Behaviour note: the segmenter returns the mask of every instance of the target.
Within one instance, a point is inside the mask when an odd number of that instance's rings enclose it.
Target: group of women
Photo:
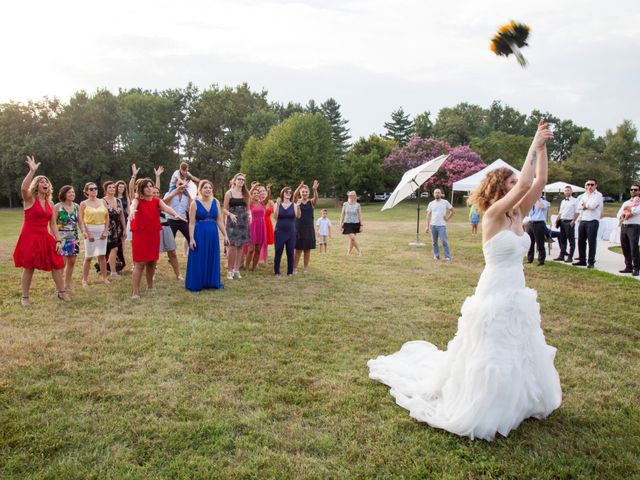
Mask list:
[[[138,179],[139,168],[132,164],[132,176],[128,185],[123,181],[107,181],[102,185],[103,197],[98,198],[98,185],[89,181],[82,190],[86,200],[77,205],[75,189],[69,185],[62,186],[58,194],[59,203],[52,203],[52,185],[46,176],[36,174],[39,165],[32,156],[27,158],[28,173],[21,184],[25,212],[24,223],[14,253],[14,265],[23,268],[21,304],[29,305],[29,291],[35,269],[51,271],[56,285],[56,294],[61,300],[69,301],[74,267],[80,251],[79,231],[83,235],[85,255],[82,272],[82,286],[88,286],[92,261],[96,257],[101,283],[110,284],[110,277],[118,277],[125,264],[125,239],[130,239],[133,259],[132,298],[140,299],[140,284],[144,274],[148,290],[154,290],[154,277],[160,253],[165,252],[177,278],[181,279],[176,252],[175,234],[181,230],[189,245],[185,284],[187,290],[198,291],[207,288],[223,288],[220,278],[220,233],[227,253],[227,279],[241,279],[240,269],[242,265],[249,271],[255,270],[260,262],[266,263],[268,246],[275,245],[274,274],[279,277],[283,252],[287,258],[287,275],[293,275],[303,257],[303,272],[308,271],[311,250],[316,248],[314,210],[318,197],[318,182],[314,181],[310,189],[302,180],[295,190],[286,185],[275,200],[271,200],[271,186],[253,182],[248,189],[245,174],[238,173],[232,179],[221,204],[213,195],[213,183],[208,180],[198,180],[197,195],[193,198],[187,193],[194,178],[182,164],[178,175],[173,174],[169,191],[160,199],[160,176],[163,172],[162,166],[155,169],[156,183],[149,178]],[[361,210],[354,193],[343,206],[341,218],[344,233],[350,236],[350,251],[361,226]]]

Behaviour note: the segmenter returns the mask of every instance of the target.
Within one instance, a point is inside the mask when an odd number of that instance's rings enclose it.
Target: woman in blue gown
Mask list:
[[[190,247],[187,265],[185,286],[188,290],[196,292],[206,288],[222,289],[223,285],[220,280],[220,248],[218,228],[222,233],[226,245],[228,240],[225,226],[219,213],[220,209],[219,202],[213,195],[213,184],[207,180],[202,180],[199,184],[197,198],[191,203],[189,214]]]

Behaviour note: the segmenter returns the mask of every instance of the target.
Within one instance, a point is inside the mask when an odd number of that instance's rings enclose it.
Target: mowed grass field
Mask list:
[[[395,404],[386,387],[368,378],[367,359],[396,351],[406,340],[425,339],[444,349],[456,331],[460,305],[473,292],[483,265],[480,237],[470,237],[466,210],[461,208],[448,229],[453,262],[434,262],[430,245],[418,249],[407,246],[415,237],[415,205],[405,204],[384,213],[377,204],[364,207],[363,257],[345,257],[346,241],[335,229],[327,255],[312,254],[310,273],[276,279],[269,268],[246,274],[242,280],[225,281],[225,290],[192,294],[173,278],[165,257],[160,258],[156,292],[144,292],[141,301],[131,301],[130,273],[108,286],[98,284],[95,271],[89,288],[82,290],[78,266],[72,304],[55,300],[50,274],[36,273],[29,308],[20,307],[20,271],[14,268],[11,257],[22,219],[22,210],[0,210],[0,478],[32,479],[389,478],[507,478],[592,479],[640,478],[640,294],[636,280],[558,264],[524,266],[528,285],[538,290],[546,341],[557,348],[556,364],[563,387],[563,405],[545,421],[527,420],[507,438],[499,437],[493,443],[462,438],[417,422]],[[340,211],[330,208],[330,217],[336,226]]]

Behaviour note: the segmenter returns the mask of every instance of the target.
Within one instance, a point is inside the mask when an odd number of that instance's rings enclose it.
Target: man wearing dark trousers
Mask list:
[[[579,256],[578,260],[572,264],[575,266],[586,266],[589,268],[594,268],[597,243],[597,234],[599,226],[599,220],[601,216],[603,208],[603,196],[597,189],[597,181],[594,179],[589,179],[585,184],[586,192],[577,198],[578,204],[578,210],[580,217],[580,222],[578,232],[578,248]],[[589,251],[587,256],[587,242]]]
[[[528,233],[531,240],[530,247],[528,253],[528,263],[532,263],[534,258],[534,248],[537,248],[538,254],[538,265],[540,266],[544,265],[546,257],[545,242],[546,244],[546,222],[547,212],[550,205],[542,196],[536,203],[529,213]]]
[[[631,199],[623,203],[617,214],[617,218],[622,221],[620,239],[625,261],[625,268],[619,273],[630,273],[634,276],[640,276],[640,253],[639,249],[640,229],[640,184],[634,183],[630,189]]]
[[[559,239],[560,253],[554,260],[568,263],[572,263],[575,250],[575,221],[578,217],[577,208],[577,200],[572,195],[573,193],[571,185],[564,188],[564,197],[561,203],[557,223],[559,230]],[[569,245],[569,250],[567,254],[567,242]]]

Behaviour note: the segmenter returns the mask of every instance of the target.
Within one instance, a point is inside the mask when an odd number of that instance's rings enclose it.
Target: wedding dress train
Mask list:
[[[558,374],[554,366],[555,348],[547,345],[540,324],[540,315],[536,291],[525,286],[522,260],[528,249],[530,240],[528,235],[519,236],[509,229],[495,235],[483,247],[486,265],[474,294],[466,299],[462,307],[456,335],[449,343],[446,352],[425,341],[412,341],[404,344],[398,352],[368,361],[369,377],[391,387],[390,393],[399,405],[408,410],[413,418],[459,435],[488,440],[493,440],[497,432],[505,436],[528,417],[544,418],[560,405],[562,396]]]

